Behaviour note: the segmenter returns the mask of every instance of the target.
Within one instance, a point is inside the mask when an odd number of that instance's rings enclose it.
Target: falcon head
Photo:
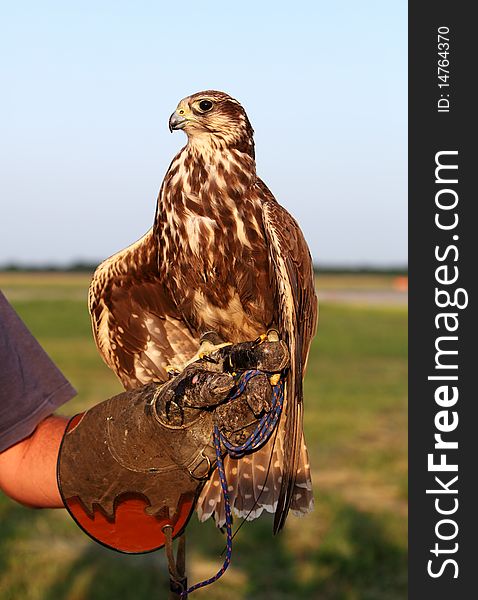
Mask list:
[[[196,93],[181,100],[169,120],[170,131],[181,129],[187,134],[189,141],[197,140],[223,143],[227,146],[236,147],[253,155],[253,130],[245,111],[239,102],[224,92],[210,90]]]

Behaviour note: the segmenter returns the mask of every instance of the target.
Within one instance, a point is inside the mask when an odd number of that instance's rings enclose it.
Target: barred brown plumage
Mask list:
[[[316,327],[317,307],[311,257],[299,226],[286,210],[280,206],[266,186],[256,175],[253,131],[243,107],[226,93],[207,90],[184,98],[170,119],[170,129],[185,129],[189,142],[174,158],[163,181],[158,199],[154,226],[143,238],[98,266],[91,284],[89,302],[94,334],[100,352],[128,390],[150,381],[161,381],[167,377],[166,368],[168,364],[183,364],[196,354],[201,334],[213,330],[223,339],[234,343],[254,339],[274,326],[289,347],[291,362],[286,377],[284,413],[275,436],[260,450],[239,460],[226,458],[225,467],[232,507],[239,516],[256,519],[264,510],[275,513],[274,531],[281,529],[290,509],[301,515],[311,509],[313,500],[307,452],[302,431],[303,396],[302,381],[310,345]],[[224,510],[219,482],[216,473],[207,483],[198,501],[198,516],[204,520],[214,514],[219,525],[224,522]]]

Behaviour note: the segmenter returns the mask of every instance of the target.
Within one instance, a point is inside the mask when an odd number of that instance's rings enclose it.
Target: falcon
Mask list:
[[[142,238],[106,260],[95,271],[89,290],[89,307],[96,344],[105,362],[117,375],[126,389],[132,389],[152,381],[167,381],[169,366],[184,365],[196,356],[203,335],[212,331],[223,340],[233,343],[264,338],[268,331],[275,329],[286,343],[290,354],[290,365],[285,375],[285,402],[277,431],[261,449],[240,459],[225,458],[225,468],[231,506],[238,516],[251,520],[265,511],[275,513],[274,533],[283,527],[289,510],[300,515],[312,510],[313,500],[309,461],[303,433],[303,378],[310,346],[316,328],[317,308],[312,262],[308,248],[297,222],[277,201],[256,172],[253,130],[245,111],[239,102],[223,92],[208,90],[182,99],[168,121],[170,130],[184,130],[188,142],[172,160],[159,192],[154,225]],[[213,515],[219,527],[225,522],[224,505],[217,470],[206,483],[197,502],[197,514],[202,522]]]

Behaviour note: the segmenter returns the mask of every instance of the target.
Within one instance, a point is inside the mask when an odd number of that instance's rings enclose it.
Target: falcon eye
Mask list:
[[[213,104],[211,101],[207,100],[201,100],[198,105],[200,110],[203,112],[207,112],[211,110],[213,106]]]

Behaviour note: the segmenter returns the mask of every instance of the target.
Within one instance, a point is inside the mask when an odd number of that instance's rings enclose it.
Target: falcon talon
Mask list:
[[[268,339],[268,337],[267,333],[263,333],[254,340],[253,344],[253,348],[254,348],[261,344]]]
[[[281,377],[281,374],[279,373],[275,373],[277,374],[274,374],[269,377],[269,381],[272,387],[276,386],[279,382]]]
[[[214,358],[211,356],[207,354],[206,354],[200,358],[200,359],[213,364],[219,364],[219,360]]]
[[[168,379],[172,379],[177,376],[180,375],[181,371],[176,367],[171,365],[167,365],[165,368],[166,371],[168,376]]]

